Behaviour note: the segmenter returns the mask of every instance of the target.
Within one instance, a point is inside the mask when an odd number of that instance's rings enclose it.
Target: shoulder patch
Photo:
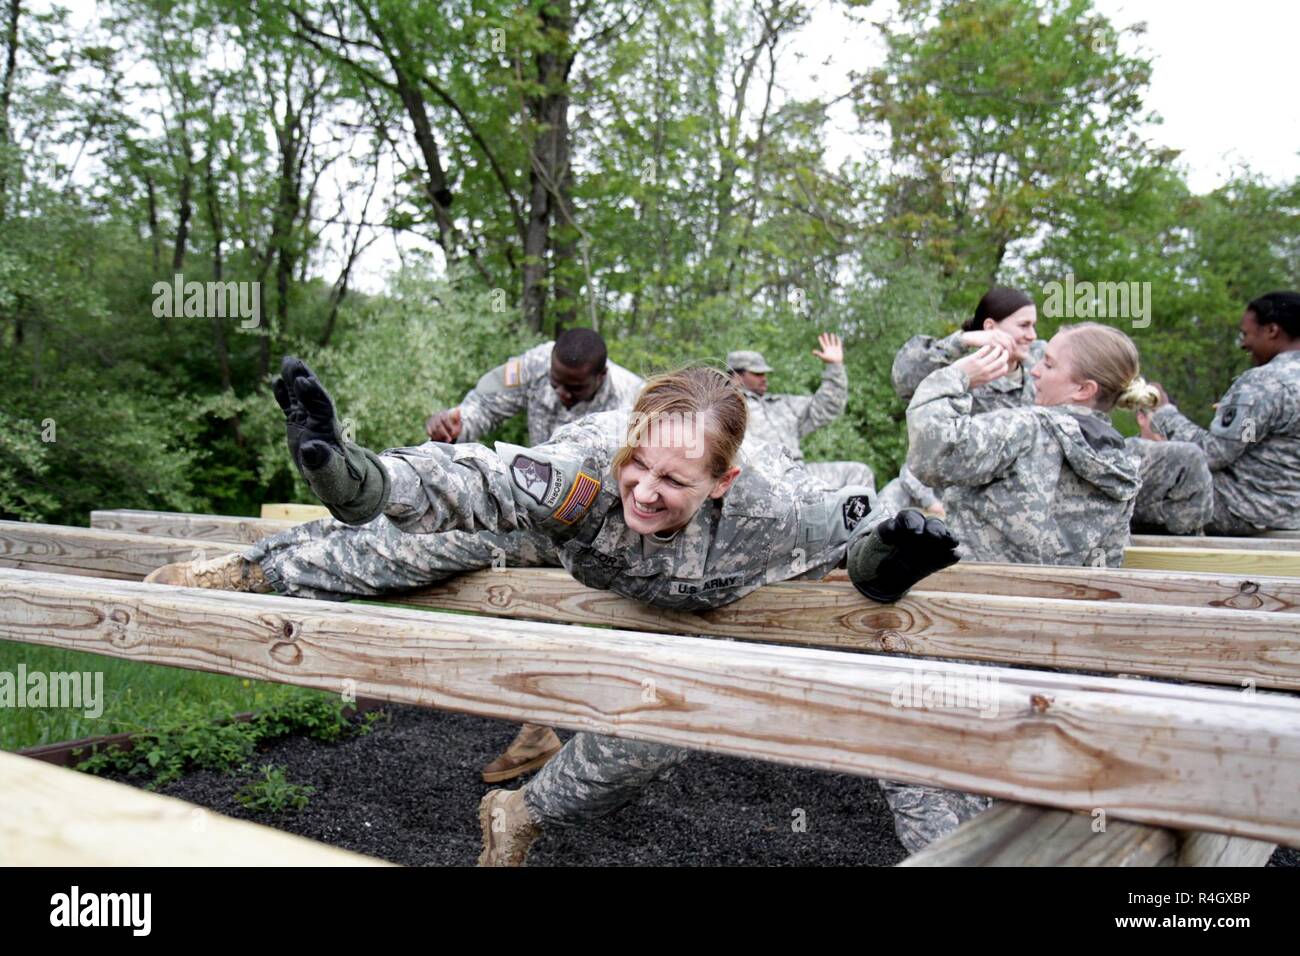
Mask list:
[[[553,517],[562,524],[572,524],[584,515],[594,501],[601,487],[600,481],[584,472],[579,472],[568,495],[558,509],[554,512]]]
[[[521,357],[515,357],[508,360],[505,365],[504,374],[504,386],[508,388],[518,387],[521,384],[523,376],[523,363]]]
[[[533,459],[524,455],[516,455],[511,464],[511,473],[514,483],[541,506],[551,507],[559,495],[560,476],[549,463]]]
[[[870,511],[870,498],[866,495],[855,495],[848,498],[843,502],[842,509],[844,526],[846,531],[852,531],[856,526]]]

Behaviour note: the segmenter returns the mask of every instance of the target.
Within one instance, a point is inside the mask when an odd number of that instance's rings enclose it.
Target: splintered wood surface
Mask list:
[[[1300,703],[1288,696],[947,663],[774,646],[252,595],[147,586],[138,583],[0,570],[0,637],[361,695],[505,719],[539,723],[799,765],[980,792],[1006,799],[1091,812],[1102,807],[1109,817],[1183,829],[1210,830],[1292,845],[1300,845]]]

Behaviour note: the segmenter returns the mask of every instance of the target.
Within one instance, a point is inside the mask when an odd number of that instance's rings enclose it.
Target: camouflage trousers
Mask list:
[[[667,776],[689,756],[690,751],[679,747],[580,732],[525,786],[525,802],[533,821],[543,826],[573,827],[615,811],[635,800],[652,781]],[[903,846],[912,854],[991,806],[991,798],[933,787],[882,780],[878,782],[893,813],[896,833]]]
[[[881,779],[877,781],[893,814],[896,836],[910,853],[916,853],[932,842],[952,832],[962,823],[974,817],[991,806],[992,798],[925,785],[911,784]]]
[[[275,591],[289,596],[334,600],[391,593],[431,585],[456,574],[492,567],[516,567],[559,566],[558,552],[550,539],[533,532],[450,532],[435,534],[410,534],[399,531],[385,516],[356,527],[328,518],[299,525],[263,539],[244,552],[244,557],[258,563]]]
[[[875,492],[874,471],[866,463],[850,461],[820,461],[818,462],[804,462],[804,468],[810,475],[830,488],[837,489],[852,485],[865,486]]]
[[[1129,438],[1126,445],[1141,455],[1141,486],[1136,500],[1132,522],[1135,529],[1157,529],[1176,534],[1197,534],[1215,518],[1215,505],[1211,475],[1203,451],[1193,443],[1173,441],[1155,441],[1139,438]]]
[[[615,811],[638,797],[643,789],[656,779],[668,774],[689,756],[689,750],[680,747],[579,732],[561,750],[525,787],[525,802],[534,821],[544,826],[571,827]]]

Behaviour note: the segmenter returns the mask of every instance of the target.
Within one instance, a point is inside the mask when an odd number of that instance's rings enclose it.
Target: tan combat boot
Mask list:
[[[262,593],[267,593],[272,590],[259,564],[245,559],[238,552],[212,559],[177,563],[162,566],[150,573],[145,579],[145,583],[166,584],[176,586]]]
[[[515,738],[504,752],[484,767],[482,771],[482,778],[485,783],[497,783],[507,781],[539,768],[551,759],[562,748],[562,742],[551,728],[529,724],[524,724]]]
[[[480,802],[479,814],[484,846],[477,863],[479,867],[492,866],[522,867],[532,844],[542,831],[540,826],[533,821],[526,806],[523,789],[508,791],[501,789],[489,791]]]

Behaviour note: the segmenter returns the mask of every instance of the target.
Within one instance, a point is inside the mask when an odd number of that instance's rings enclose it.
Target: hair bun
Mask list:
[[[1140,376],[1135,376],[1122,391],[1115,402],[1118,407],[1128,409],[1150,409],[1159,405],[1160,397],[1159,391]]]

